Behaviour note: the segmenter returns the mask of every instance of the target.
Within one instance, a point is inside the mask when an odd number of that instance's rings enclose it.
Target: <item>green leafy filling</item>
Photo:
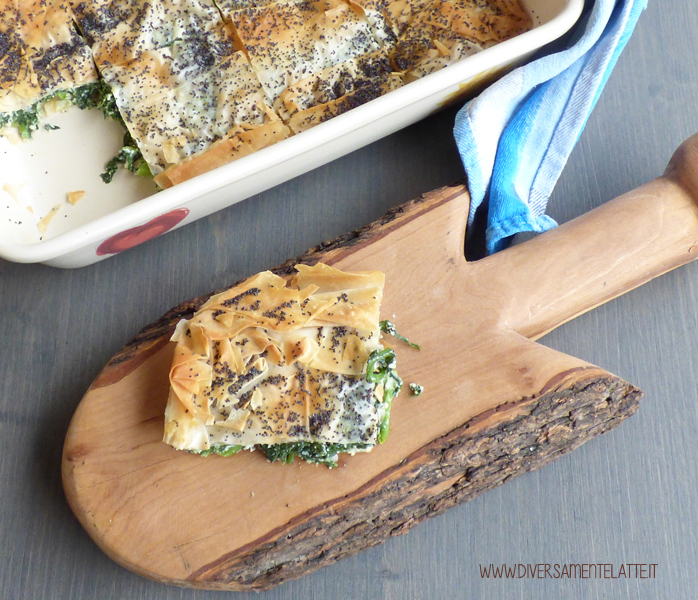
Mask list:
[[[4,113],[0,114],[0,127],[13,126],[17,128],[20,134],[23,139],[30,139],[32,135],[39,127],[39,122],[42,116],[41,110],[45,104],[53,100],[66,100],[71,98],[71,92],[66,90],[60,90],[46,96],[31,106],[26,109],[16,111],[9,113]]]
[[[100,110],[103,113],[105,118],[109,118],[123,123],[115,98],[109,86],[102,79],[98,81],[81,86],[69,92],[73,103],[82,110],[93,108]]]
[[[101,80],[69,90],[60,90],[46,96],[28,108],[10,113],[0,114],[0,128],[8,125],[16,127],[23,139],[30,139],[39,126],[44,105],[53,100],[67,100],[82,110],[89,109],[96,109],[101,111],[106,119],[118,121],[123,127],[125,132],[122,147],[114,157],[107,162],[104,173],[100,175],[104,183],[110,183],[120,166],[140,176],[153,176],[139,149],[135,140],[129,133],[117,106],[115,97],[107,83]],[[55,126],[45,125],[46,130],[59,128]]]
[[[338,454],[355,451],[366,450],[373,447],[369,444],[354,443],[350,444],[343,444],[316,442],[294,442],[290,443],[258,446],[264,453],[270,462],[280,461],[286,464],[291,464],[296,456],[309,463],[324,464],[331,468],[337,466]]]
[[[110,183],[114,175],[118,170],[121,165],[131,172],[135,173],[140,176],[153,176],[148,166],[130,133],[126,132],[123,139],[123,145],[120,151],[111,159],[106,163],[105,172],[99,175],[105,183]]]
[[[382,384],[384,392],[383,397],[383,403],[385,407],[385,415],[379,426],[378,443],[383,443],[386,439],[388,434],[391,403],[393,398],[398,394],[402,386],[402,381],[396,371],[396,363],[395,354],[393,350],[389,348],[374,351],[369,357],[367,363],[367,367],[366,380],[377,385]]]
[[[379,326],[382,332],[390,335],[402,341],[407,344],[411,347],[416,349],[421,350],[421,346],[417,344],[411,342],[405,337],[399,334],[396,329],[393,323],[388,320],[384,320],[379,322]]]
[[[212,445],[209,449],[205,450],[188,450],[188,452],[199,455],[204,456],[208,456],[211,454],[216,454],[222,456],[230,456],[237,453],[245,447],[241,445]]]
[[[73,92],[74,102],[80,109],[95,108],[101,111],[105,117],[120,122],[125,131],[122,143],[122,147],[116,155],[106,163],[105,172],[100,175],[104,183],[110,183],[120,166],[140,176],[153,176],[139,149],[135,140],[128,131],[119,111],[115,98],[110,88],[103,80],[99,81],[79,87]]]
[[[420,384],[414,383],[410,383],[409,385],[410,391],[413,396],[418,396],[422,393],[424,388]]]

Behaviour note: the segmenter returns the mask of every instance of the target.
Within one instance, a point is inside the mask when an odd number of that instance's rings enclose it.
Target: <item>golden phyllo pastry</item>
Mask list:
[[[253,130],[279,120],[272,111],[270,102],[243,52],[235,50],[232,37],[213,3],[202,0],[166,0],[153,4],[136,1],[118,3],[113,0],[91,0],[76,7],[78,23],[90,41],[103,78],[111,87],[124,122],[136,142],[152,173],[156,175],[189,157],[200,155],[220,140],[230,140],[225,153],[215,153],[157,179],[163,188],[179,182],[185,173],[187,179],[265,146],[272,137],[274,142],[287,136],[288,129],[277,127],[271,137],[267,127],[256,135]]]
[[[379,40],[384,48],[390,48],[395,43],[397,31],[391,22],[388,13],[389,0],[346,0],[354,9],[363,14],[371,25],[374,37]]]
[[[232,288],[209,299],[189,321],[180,321],[172,338],[176,345],[170,377],[171,388],[165,415],[164,441],[178,449],[200,452],[237,450],[262,445],[269,457],[269,447],[293,444],[327,444],[344,446],[341,451],[367,450],[377,443],[389,409],[384,387],[366,379],[369,357],[381,351],[379,317],[384,281],[382,272],[346,273],[320,263],[314,266],[297,265],[298,275],[290,282],[270,272],[261,273]]]
[[[405,84],[429,74],[484,49],[527,31],[531,28],[531,20],[521,8],[517,0],[397,0],[389,5],[388,11],[392,22],[397,24],[399,40],[392,55],[393,64],[396,69],[405,73]]]
[[[286,88],[309,76],[351,59],[381,49],[381,44],[374,36],[372,28],[365,15],[342,0],[280,1],[240,5],[234,2],[225,0],[220,4],[224,15],[231,20],[235,32],[250,60],[252,66],[273,103]]]
[[[18,27],[19,16],[16,1],[0,0],[0,113],[12,112],[29,106],[38,98],[40,91],[36,78],[24,51]]]
[[[78,34],[67,3],[61,0],[0,0],[0,113],[8,113],[26,109],[47,96],[60,90],[69,90],[97,80],[97,75],[88,45]]]
[[[91,47],[94,59],[100,70],[106,67],[123,65],[137,58],[144,52],[166,49],[176,42],[199,40],[206,43],[227,42],[227,36],[222,32],[220,15],[212,1],[202,0],[160,0],[156,2],[146,2],[142,0],[72,0],[75,18],[83,35]]]
[[[294,133],[299,133],[402,86],[402,80],[399,74],[393,72],[386,53],[380,50],[369,54],[359,56],[309,76],[291,85],[282,92],[274,106],[280,116],[289,126]]]
[[[271,120],[280,121],[274,114],[266,97],[244,54],[232,51],[227,55],[215,54],[202,46],[195,48],[195,42],[175,44],[166,49],[145,53],[127,65],[103,70],[104,79],[110,84],[124,120],[155,175],[186,158],[206,150],[216,141],[232,137],[266,124]],[[190,57],[198,52],[200,61]]]
[[[272,118],[257,126],[237,125],[233,126],[223,138],[215,142],[207,149],[190,156],[174,164],[155,177],[156,183],[163,188],[167,188],[234,161],[287,138],[291,133],[289,127],[276,118]]]

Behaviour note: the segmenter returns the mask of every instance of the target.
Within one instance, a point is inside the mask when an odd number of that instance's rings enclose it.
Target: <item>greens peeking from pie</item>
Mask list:
[[[170,391],[165,416],[164,441],[176,448],[205,455],[212,453],[230,455],[242,449],[261,449],[270,461],[292,462],[295,456],[310,462],[336,466],[339,453],[365,452],[386,439],[392,399],[399,393],[402,383],[395,370],[395,353],[381,344],[381,327],[392,334],[392,325],[378,321],[385,277],[380,271],[346,273],[321,263],[314,266],[297,265],[297,274],[290,282],[270,272],[259,273],[234,287],[210,298],[190,320],[180,321],[171,340],[177,343],[170,375]]]

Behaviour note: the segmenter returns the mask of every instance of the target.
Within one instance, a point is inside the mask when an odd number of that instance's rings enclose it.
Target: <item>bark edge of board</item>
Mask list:
[[[300,577],[409,531],[413,526],[458,504],[466,502],[520,474],[539,469],[601,434],[613,429],[637,410],[643,391],[595,366],[563,374],[538,396],[509,401],[487,414],[482,414],[415,452],[394,469],[371,481],[353,494],[301,516],[292,527],[231,554],[201,569],[180,585],[191,587],[240,591],[268,589]]]

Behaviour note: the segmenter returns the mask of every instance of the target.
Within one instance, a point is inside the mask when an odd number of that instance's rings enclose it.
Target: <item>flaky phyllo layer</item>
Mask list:
[[[0,0],[0,114],[0,124],[13,123],[21,116],[8,117],[59,90],[72,89],[101,77],[111,87],[123,122],[160,186],[168,187],[249,154],[316,125],[482,49],[526,31],[532,24],[516,0],[11,0]]]
[[[180,321],[172,338],[176,345],[170,377],[171,388],[165,415],[164,441],[178,449],[204,451],[209,449],[308,442],[345,445],[365,450],[376,444],[389,402],[384,404],[383,387],[366,379],[368,356],[381,348],[379,322],[384,276],[381,272],[346,273],[322,264],[313,266],[297,265],[298,274],[290,282],[269,272],[263,272],[224,292],[214,296],[188,321]]]

